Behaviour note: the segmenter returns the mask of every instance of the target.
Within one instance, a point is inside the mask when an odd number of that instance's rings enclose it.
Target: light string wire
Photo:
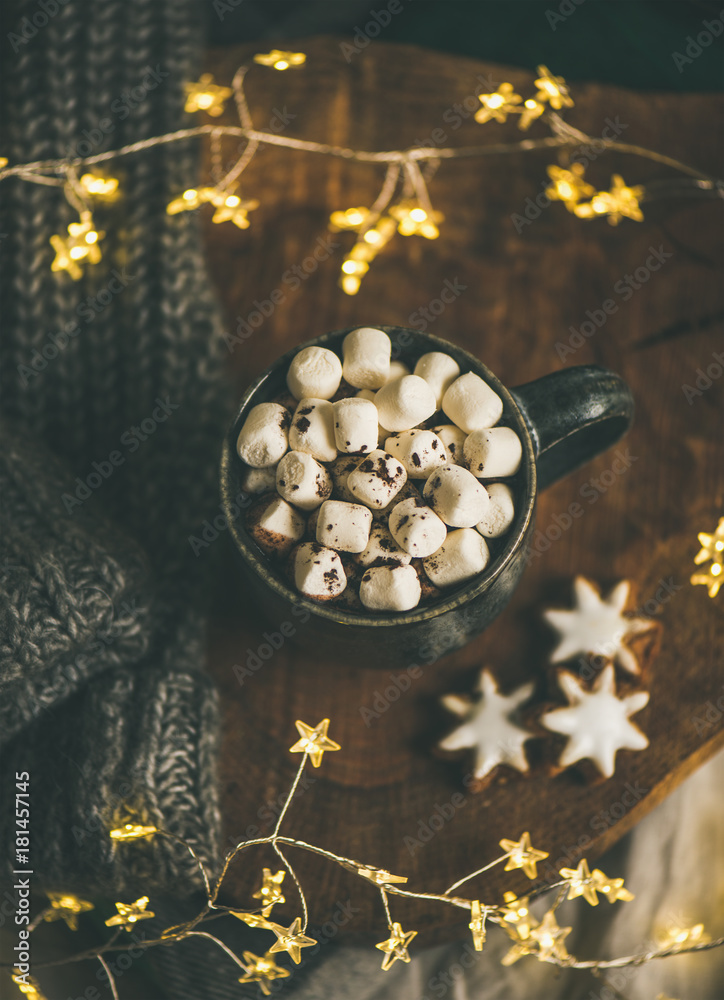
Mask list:
[[[345,868],[378,888],[391,938],[377,946],[386,951],[383,966],[387,970],[396,959],[409,960],[407,945],[415,932],[402,932],[391,911],[389,896],[435,901],[470,911],[477,909],[481,916],[481,938],[475,950],[482,950],[486,920],[502,927],[515,942],[514,949],[560,967],[598,972],[602,970],[641,965],[655,959],[710,950],[724,945],[724,938],[690,940],[608,960],[580,960],[555,943],[555,938],[568,932],[571,928],[558,928],[553,915],[575,882],[574,874],[554,883],[536,887],[525,897],[506,893],[506,904],[488,903],[450,895],[460,886],[507,860],[512,867],[524,867],[533,860],[533,874],[526,870],[529,879],[536,877],[535,860],[548,855],[531,847],[526,833],[510,850],[455,882],[443,893],[413,891],[400,885],[401,877],[297,838],[280,834],[280,828],[292,803],[310,755],[305,751],[284,801],[275,827],[271,835],[239,842],[227,853],[221,871],[215,880],[211,878],[202,859],[187,840],[162,829],[129,823],[122,830],[110,832],[118,840],[151,839],[155,836],[166,837],[185,847],[200,868],[208,900],[197,915],[185,923],[165,929],[159,938],[136,940],[128,946],[119,941],[122,928],[118,927],[108,941],[70,956],[34,964],[34,968],[41,969],[92,959],[100,962],[108,976],[109,988],[117,1000],[115,984],[111,970],[103,957],[107,954],[180,942],[190,936],[202,937],[212,941],[245,973],[242,982],[260,982],[263,988],[272,980],[290,974],[274,962],[274,950],[287,951],[316,943],[315,939],[305,937],[308,923],[307,901],[299,879],[279,845],[288,846],[316,854]],[[296,884],[304,915],[288,929],[270,922],[260,915],[264,905],[249,911],[218,905],[216,901],[232,861],[248,847],[271,845]],[[233,916],[253,926],[274,930],[278,943],[262,957],[245,952],[243,961],[222,940],[197,926],[224,916]],[[540,924],[535,920],[531,925],[542,942],[546,939],[542,929],[548,920],[555,945],[545,948],[534,943],[530,932],[522,933],[521,913],[528,914],[528,901],[557,890],[556,898]],[[34,918],[28,928],[33,932],[49,915],[58,916],[54,902]],[[67,912],[77,912],[81,901],[69,894],[63,904]],[[596,876],[606,877],[597,870],[587,882],[595,884]],[[129,931],[135,918],[130,917],[124,927]],[[126,909],[147,904],[144,898]],[[608,881],[622,886],[621,879]],[[265,904],[270,909],[278,899]],[[3,968],[10,968],[12,963],[2,963]]]

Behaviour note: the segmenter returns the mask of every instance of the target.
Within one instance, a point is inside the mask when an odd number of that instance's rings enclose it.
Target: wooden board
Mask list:
[[[372,203],[383,180],[380,168],[280,149],[260,152],[243,176],[243,196],[261,199],[248,231],[208,225],[210,268],[233,330],[277,288],[284,297],[260,328],[228,357],[239,391],[283,350],[325,331],[357,324],[413,324],[449,281],[461,292],[427,328],[475,353],[511,387],[563,367],[556,348],[610,297],[618,309],[565,363],[601,363],[621,373],[631,384],[638,407],[635,427],[621,448],[631,456],[628,472],[612,474],[612,451],[540,496],[537,528],[556,540],[533,560],[510,607],[476,642],[429,668],[398,699],[390,672],[366,671],[299,654],[287,643],[242,686],[233,670],[264,642],[265,625],[250,615],[229,554],[220,575],[208,665],[221,690],[224,720],[221,768],[225,837],[269,834],[294,771],[295,720],[333,719],[330,734],[344,749],[327,757],[284,821],[289,834],[409,876],[411,889],[438,891],[498,854],[497,840],[527,831],[559,866],[600,855],[724,743],[724,713],[706,707],[724,694],[724,594],[715,600],[688,584],[699,531],[713,529],[724,510],[722,427],[724,376],[689,403],[682,388],[724,348],[721,273],[724,251],[720,204],[685,201],[651,204],[642,223],[580,222],[554,203],[528,224],[514,223],[543,189],[550,152],[443,163],[429,185],[434,206],[447,216],[438,241],[396,237],[374,264],[357,297],[347,298],[337,287],[339,265],[353,237],[330,234],[325,225],[331,210]],[[533,677],[543,697],[556,696],[545,666],[554,638],[541,623],[541,607],[567,604],[576,572],[609,586],[625,576],[634,582],[633,609],[666,596],[653,613],[663,627],[659,651],[649,666],[650,705],[636,718],[651,739],[648,751],[620,754],[614,778],[589,786],[576,773],[496,782],[486,793],[472,797],[461,784],[471,762],[442,763],[429,750],[446,726],[436,701],[443,692],[464,688],[475,668],[488,663],[506,689]],[[515,125],[480,127],[454,110],[489,81],[511,80],[521,94],[531,93],[532,74],[406,47],[374,43],[348,63],[334,38],[307,41],[308,65],[298,72],[254,71],[246,78],[255,124],[289,135],[369,149],[397,148],[427,140],[440,128],[450,146],[515,140]],[[619,123],[622,139],[656,149],[715,173],[722,170],[721,146],[715,146],[723,103],[715,97],[640,94],[587,84],[575,86],[569,121],[596,136],[609,120]],[[378,893],[339,868],[297,852],[293,860],[310,894],[312,919],[323,921],[338,901],[352,900],[359,911],[348,929],[361,933],[384,925]],[[589,176],[604,188],[615,170],[632,183],[668,175],[665,168],[630,156],[594,154]],[[393,913],[405,925],[446,934],[462,917],[452,909],[396,899]],[[249,907],[262,865],[274,865],[273,854],[257,849],[231,870],[226,899]],[[497,869],[470,887],[488,901],[531,884]],[[206,65],[224,83],[254,49],[212,50]],[[436,812],[449,814],[451,799],[461,791],[465,802],[421,848],[413,847]],[[625,292],[626,277],[645,267],[653,249],[671,255]],[[575,501],[585,512],[557,537],[556,521]],[[303,270],[318,245],[330,259]],[[299,908],[292,892],[280,916],[294,917]],[[361,708],[377,709],[389,705],[367,726]],[[303,280],[291,280],[293,266],[302,267]]]

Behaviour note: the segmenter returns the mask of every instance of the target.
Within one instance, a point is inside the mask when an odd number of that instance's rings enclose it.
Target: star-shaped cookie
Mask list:
[[[451,751],[466,748],[475,748],[475,762],[474,777],[479,780],[485,778],[497,765],[505,765],[526,773],[529,769],[523,746],[534,735],[512,721],[515,712],[533,694],[534,683],[524,684],[508,695],[500,695],[496,681],[488,669],[482,669],[476,690],[482,695],[479,700],[473,701],[451,693],[441,698],[444,706],[465,721],[439,743],[440,750]]]
[[[569,736],[568,741],[559,759],[559,764],[565,768],[587,757],[593,762],[604,777],[609,778],[614,774],[616,752],[620,749],[642,750],[648,746],[648,739],[630,720],[630,716],[644,708],[649,699],[648,691],[638,691],[621,698],[617,697],[614,666],[609,662],[601,672],[591,691],[586,690],[576,676],[562,669],[558,672],[558,682],[569,703],[567,707],[558,708],[543,714],[540,721],[546,729]]]
[[[548,610],[543,613],[545,619],[559,634],[559,643],[550,656],[551,663],[559,663],[580,655],[595,655],[614,660],[620,667],[632,674],[640,674],[640,668],[636,657],[626,644],[626,640],[651,629],[656,624],[652,620],[624,616],[623,611],[629,595],[630,585],[628,581],[620,581],[604,600],[590,581],[579,575],[573,583],[575,607],[571,610]]]

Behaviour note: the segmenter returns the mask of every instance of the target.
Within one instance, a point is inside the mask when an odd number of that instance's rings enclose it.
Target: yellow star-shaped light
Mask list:
[[[311,727],[298,719],[295,723],[301,738],[289,749],[291,753],[307,753],[312,763],[315,768],[320,766],[324,753],[328,751],[336,751],[341,749],[340,745],[328,738],[327,731],[330,724],[330,719],[324,719],[315,727]]]
[[[586,859],[581,859],[576,869],[560,868],[560,875],[569,882],[568,900],[581,896],[592,906],[598,905],[598,898],[596,893],[598,876],[605,880],[605,875],[597,869],[592,876]]]
[[[553,911],[549,910],[545,915],[542,921],[535,927],[531,929],[530,939],[538,944],[537,956],[542,962],[551,958],[564,959],[569,956],[562,940],[571,932],[572,927],[559,927]]]
[[[77,280],[82,276],[81,261],[93,264],[98,263],[101,258],[101,252],[98,243],[104,237],[105,233],[94,228],[91,212],[83,211],[80,215],[80,222],[72,223],[67,227],[68,237],[62,237],[57,234],[50,236],[50,242],[56,255],[51,265],[51,270],[55,272],[63,270],[68,272],[73,280]]]
[[[11,975],[11,979],[18,988],[21,993],[32,1000],[47,1000],[46,996],[41,991],[37,981],[27,974],[22,974],[18,969]]]
[[[718,562],[724,561],[724,518],[721,518],[714,532],[710,534],[702,532],[698,533],[698,538],[701,548],[694,559],[694,563],[699,565],[710,560]]]
[[[214,83],[213,74],[203,74],[197,82],[185,84],[186,98],[184,109],[187,113],[202,111],[214,117],[218,117],[223,113],[225,102],[231,97],[233,92],[231,88],[218,85]]]
[[[148,897],[145,896],[138,899],[132,904],[115,903],[118,913],[105,921],[105,926],[123,926],[129,933],[135,923],[142,920],[151,918],[156,915],[151,911],[146,910],[149,901]]]
[[[7,166],[9,161],[8,158],[4,157],[0,157],[0,169],[2,169],[6,166]]]
[[[249,228],[250,223],[247,217],[248,212],[259,207],[259,201],[255,199],[244,201],[236,194],[224,194],[212,218],[212,223],[219,223],[230,221],[240,229]]]
[[[261,53],[254,56],[254,61],[258,64],[274,68],[279,71],[301,67],[306,61],[306,53],[286,51],[273,49],[268,53]]]
[[[75,932],[78,928],[78,915],[83,912],[91,911],[94,907],[92,903],[81,899],[71,894],[47,893],[52,908],[44,915],[44,921],[51,922],[61,919],[65,921],[69,929]]]
[[[521,938],[513,928],[504,928],[509,936],[513,939],[514,943],[501,960],[501,964],[506,967],[513,964],[526,955],[532,954],[536,952],[536,943],[529,938],[527,939]]]
[[[611,904],[618,900],[625,901],[631,901],[635,898],[634,894],[624,887],[624,878],[608,878],[599,869],[594,869],[592,876],[595,882],[596,890],[604,895]]]
[[[716,597],[719,591],[724,584],[724,565],[719,562],[713,562],[709,564],[704,572],[696,573],[689,578],[692,585],[703,585],[707,587],[709,597],[712,598]]]
[[[541,117],[546,109],[544,104],[534,98],[529,98],[524,103],[518,125],[521,130],[526,130],[531,126],[532,122]]]
[[[404,236],[419,235],[429,239],[436,239],[439,235],[438,223],[444,221],[444,215],[440,212],[427,212],[417,201],[403,201],[389,209],[390,216],[398,222],[398,232]]]
[[[547,172],[553,184],[545,189],[545,194],[552,200],[561,200],[569,211],[573,211],[573,206],[584,198],[590,198],[595,192],[595,187],[583,180],[585,169],[581,163],[574,163],[569,170],[554,165],[547,167]]]
[[[548,853],[537,850],[531,846],[529,832],[524,832],[518,842],[504,839],[498,843],[509,856],[504,870],[507,871],[522,868],[529,879],[535,879],[537,875],[537,862],[548,857]]]
[[[703,922],[689,927],[684,927],[672,923],[655,935],[658,946],[662,950],[673,948],[686,948],[699,944],[706,944],[711,940],[710,935],[706,933]]]
[[[167,214],[172,215],[185,211],[194,210],[210,200],[210,196],[214,189],[212,188],[191,188],[186,190],[178,197],[174,199],[167,205],[166,210]]]
[[[128,822],[118,828],[112,829],[109,834],[110,838],[117,841],[131,841],[141,839],[149,838],[158,832],[158,828],[152,825],[146,825],[130,822]]]
[[[268,954],[284,952],[289,954],[295,964],[299,964],[301,960],[301,948],[317,945],[317,940],[304,935],[301,931],[301,918],[297,917],[288,928],[272,923],[267,926],[276,934],[277,940],[270,948]]]
[[[81,176],[79,180],[80,185],[87,195],[97,200],[107,202],[114,202],[119,196],[118,190],[119,182],[117,178],[100,176],[90,173],[86,173]]]
[[[409,944],[417,934],[417,931],[404,932],[399,923],[394,922],[390,928],[390,937],[385,941],[378,943],[375,947],[385,953],[381,967],[385,971],[389,970],[396,960],[400,960],[408,964],[411,960],[407,949]]]
[[[575,106],[563,77],[553,76],[545,66],[541,65],[537,67],[539,78],[534,81],[537,91],[535,97],[538,102],[548,102],[552,108],[559,110],[564,107],[570,107]]]
[[[530,913],[529,904],[529,897],[517,897],[515,893],[508,891],[504,893],[505,906],[500,908],[503,920],[514,925],[517,935],[521,940],[525,940],[529,937],[531,928],[536,922]]]
[[[272,875],[271,870],[267,868],[263,868],[263,883],[258,891],[253,894],[253,898],[263,900],[262,913],[264,917],[268,917],[274,905],[285,902],[285,898],[283,895],[280,887],[284,879],[286,874],[285,870],[280,870]]]
[[[517,110],[516,105],[521,103],[522,97],[515,92],[512,84],[506,82],[501,84],[496,92],[477,95],[482,105],[475,115],[475,120],[481,124],[493,119],[501,123],[506,121],[509,114]]]
[[[232,915],[252,928],[258,928],[271,929],[273,925],[263,917],[255,913],[245,913],[234,911],[229,911]]]
[[[330,216],[330,226],[335,231],[347,231],[345,230],[357,231],[362,227],[369,215],[369,209],[365,207],[352,207],[345,210],[340,210],[333,212]]]
[[[485,921],[485,914],[481,907],[480,901],[474,900],[471,906],[471,920],[468,926],[471,931],[475,950],[479,952],[483,950],[483,946],[486,938]]]
[[[405,883],[408,881],[408,877],[395,875],[385,870],[367,866],[360,865],[355,870],[358,875],[368,880],[378,886],[383,886],[388,884]]]
[[[644,189],[641,185],[632,187],[627,186],[620,175],[613,175],[610,190],[596,192],[590,202],[583,202],[575,206],[574,213],[581,218],[591,218],[607,214],[609,223],[614,226],[619,224],[624,217],[637,221],[643,221],[644,217],[640,204]]]
[[[266,996],[270,995],[269,983],[277,979],[290,977],[290,972],[278,966],[268,951],[264,956],[260,957],[250,951],[243,951],[243,962],[249,967],[245,975],[238,979],[239,984],[258,982],[262,993]]]

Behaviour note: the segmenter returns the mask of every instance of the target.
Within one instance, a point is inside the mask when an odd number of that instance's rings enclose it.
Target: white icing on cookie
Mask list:
[[[624,640],[649,630],[656,624],[650,619],[625,617],[622,613],[629,595],[630,583],[624,580],[618,583],[604,600],[590,581],[579,575],[574,581],[574,598],[575,606],[573,610],[548,610],[543,613],[545,619],[559,634],[559,644],[551,654],[550,662],[559,663],[577,656],[587,654],[603,656],[614,661],[629,673],[638,674],[640,669],[637,659]]]
[[[534,735],[511,721],[520,705],[530,698],[534,688],[534,683],[523,685],[508,695],[500,694],[495,680],[489,670],[482,669],[476,690],[481,694],[480,700],[474,701],[453,694],[444,696],[441,700],[445,707],[465,721],[438,744],[441,749],[449,751],[465,748],[475,748],[475,778],[482,779],[498,765],[506,765],[525,773],[529,768],[522,745]]]
[[[614,774],[616,753],[619,749],[642,750],[648,746],[648,738],[628,718],[644,708],[649,699],[648,691],[639,691],[621,698],[616,695],[614,664],[609,663],[602,671],[591,691],[587,691],[577,677],[564,670],[559,671],[558,682],[569,703],[568,707],[559,708],[543,714],[540,720],[542,725],[550,730],[570,737],[559,759],[559,765],[566,767],[588,757],[607,779]]]

